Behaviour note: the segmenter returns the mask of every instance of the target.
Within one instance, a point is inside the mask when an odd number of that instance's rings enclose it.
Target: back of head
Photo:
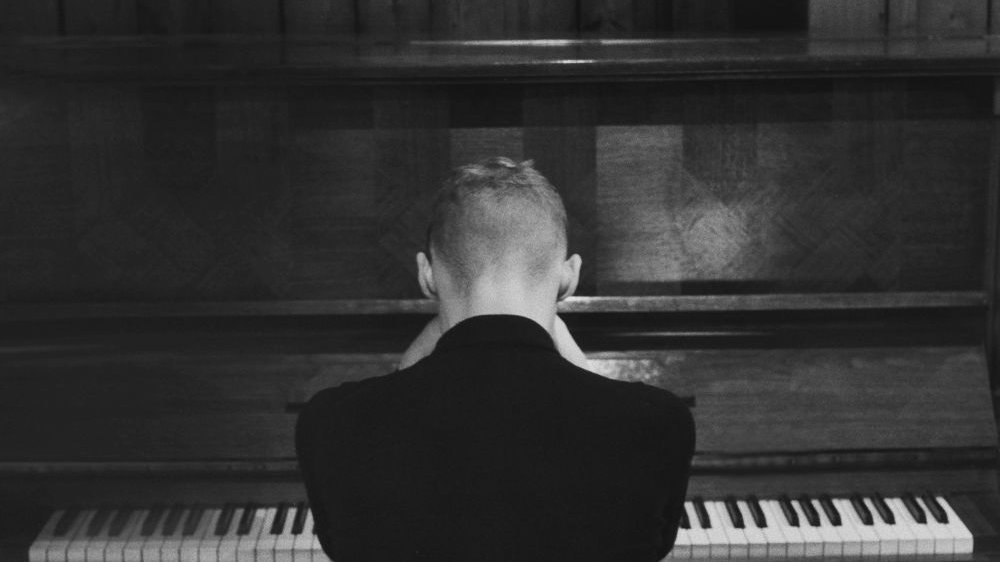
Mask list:
[[[507,158],[497,157],[457,168],[441,189],[435,202],[428,234],[428,255],[446,267],[457,284],[467,287],[483,276],[504,275],[529,279],[548,275],[566,256],[566,212],[559,194],[546,178],[534,169],[531,161],[517,163]]]

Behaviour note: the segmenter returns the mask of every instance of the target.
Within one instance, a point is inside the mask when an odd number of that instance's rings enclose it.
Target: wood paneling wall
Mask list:
[[[543,35],[573,36],[577,34],[611,36],[635,32],[699,33],[800,32],[808,30],[818,35],[949,35],[982,34],[1000,24],[1000,0],[660,0],[217,0],[211,3],[194,0],[5,0],[0,7],[0,34],[169,34],[250,33],[327,34],[391,37],[421,35],[442,38],[492,38]]]
[[[0,176],[15,179],[0,197],[0,300],[14,302],[52,301],[383,298],[417,297],[413,253],[423,248],[430,195],[451,167],[498,154],[530,159],[561,190],[570,214],[570,248],[585,258],[580,294],[602,295],[844,291],[982,290],[991,153],[992,80],[917,78],[571,85],[339,86],[80,83],[58,87],[10,86],[0,90]]]

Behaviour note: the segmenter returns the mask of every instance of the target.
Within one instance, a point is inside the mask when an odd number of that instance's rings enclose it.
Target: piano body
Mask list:
[[[699,432],[686,520],[672,558],[899,558],[994,559],[1000,554],[997,432],[990,369],[996,370],[998,158],[993,82],[1000,69],[993,39],[832,41],[780,40],[344,43],[215,38],[198,42],[139,40],[16,42],[1,46],[4,102],[19,109],[2,134],[5,154],[44,154],[23,164],[25,189],[56,196],[18,199],[26,241],[49,269],[7,273],[0,313],[0,559],[21,560],[320,560],[293,454],[295,410],[319,388],[390,372],[406,343],[434,313],[412,284],[412,255],[420,247],[428,193],[450,166],[497,153],[529,158],[563,191],[571,217],[570,245],[585,258],[581,291],[560,310],[600,374],[669,388],[689,400]]]

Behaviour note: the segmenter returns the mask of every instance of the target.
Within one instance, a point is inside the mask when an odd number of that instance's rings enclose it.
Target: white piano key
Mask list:
[[[900,525],[896,524],[889,525],[884,521],[876,508],[874,501],[868,497],[864,497],[861,499],[872,515],[873,525],[871,526],[878,538],[880,548],[879,552],[881,557],[894,557],[900,555],[901,551],[900,530],[899,532]]]
[[[257,559],[256,554],[262,531],[267,523],[269,512],[273,520],[274,510],[261,506],[257,506],[253,518],[249,532],[239,538],[236,558],[237,562],[253,562]]]
[[[695,513],[694,505],[690,502],[685,502],[684,508],[691,526],[687,533],[690,545],[690,558],[695,559],[706,559],[711,557],[711,544],[707,533],[702,529]]]
[[[689,534],[689,529],[685,529],[679,526],[674,543],[669,553],[664,559],[677,560],[685,560],[690,559],[691,549]]]
[[[840,539],[840,548],[841,552],[840,556],[847,557],[859,557],[862,553],[862,538],[854,528],[846,522],[845,516],[841,511],[840,507],[831,497],[831,501],[840,516],[840,525],[833,525],[833,523],[820,504],[819,509],[821,525],[826,525],[833,529],[836,534]]]
[[[841,515],[842,524],[849,527],[860,537],[861,543],[861,556],[878,556],[880,551],[879,539],[872,526],[864,525],[854,508],[848,499],[844,498],[834,498],[832,501]]]
[[[789,542],[780,528],[779,524],[771,513],[769,508],[765,507],[766,500],[759,500],[760,506],[766,521],[766,526],[759,529],[767,545],[767,558],[784,558],[788,556],[788,548]]]
[[[916,540],[916,555],[931,555],[935,553],[936,542],[934,534],[928,525],[918,523],[909,512],[901,498],[886,498],[886,502],[892,507],[895,515],[897,515],[897,520],[902,522],[909,527]]]
[[[54,531],[59,522],[66,512],[66,509],[58,509],[48,519],[42,529],[29,547],[29,562],[46,562],[46,553],[48,548],[54,537]]]
[[[951,556],[955,554],[955,538],[949,528],[945,525],[938,522],[933,516],[922,498],[917,497],[916,502],[923,508],[926,515],[926,524],[935,542],[935,555]]]
[[[104,550],[104,558],[105,562],[123,562],[124,558],[124,550],[133,532],[136,532],[143,514],[141,510],[136,509],[134,510],[128,510],[130,513],[124,525],[116,536],[109,536],[106,542]]]
[[[236,533],[245,507],[236,507],[233,512],[232,519],[228,528],[225,533],[220,539],[218,545],[218,562],[236,562],[236,554],[240,536]]]
[[[170,509],[169,507],[164,507],[156,526],[150,536],[146,537],[141,549],[142,557],[143,562],[150,562],[152,561],[159,562],[160,552],[165,539],[163,531]]]
[[[843,541],[840,535],[826,516],[817,500],[810,498],[810,502],[812,506],[817,513],[819,520],[819,525],[813,528],[818,532],[822,541],[823,557],[841,557],[843,554]],[[805,511],[802,509],[800,500],[795,500],[804,516]],[[806,519],[803,524],[811,526]]]
[[[823,556],[824,548],[824,541],[822,536],[817,528],[811,526],[805,517],[805,514],[797,500],[792,500],[791,503],[798,516],[799,522],[800,523],[798,528],[803,538],[805,546],[805,557],[819,557]]]
[[[292,562],[294,543],[297,536],[291,532],[294,524],[294,520],[297,509],[296,505],[289,506],[286,516],[282,532],[276,536],[273,550],[274,554],[275,562]]]
[[[110,539],[109,535],[110,527],[118,510],[111,510],[95,536],[91,537],[87,544],[84,555],[85,562],[104,562],[105,558],[105,550]]]
[[[776,527],[782,534],[786,542],[786,555],[790,558],[797,558],[805,556],[805,540],[801,532],[800,527],[790,525],[781,508],[777,500],[761,500],[761,504],[769,523],[773,521]]]
[[[736,504],[744,520],[744,528],[742,530],[748,544],[748,554],[749,558],[767,558],[769,553],[768,542],[761,528],[757,527],[756,523],[752,517],[750,508],[748,504],[742,500],[737,500]]]
[[[305,523],[301,533],[295,536],[292,548],[292,562],[310,562],[312,558],[312,534],[313,520],[311,511],[307,513]]]
[[[201,529],[202,533],[199,537],[197,543],[197,558],[198,562],[217,562],[218,558],[218,549],[221,538],[215,534],[215,529],[222,514],[222,508],[211,508],[206,511],[205,516],[209,521],[207,528]]]
[[[183,560],[181,556],[181,548],[184,540],[183,531],[187,522],[187,518],[192,512],[192,508],[184,508],[182,513],[177,521],[177,525],[172,534],[166,537],[161,545],[159,557],[160,562],[180,562]]]
[[[150,514],[150,509],[142,509],[138,511],[138,516],[133,527],[125,540],[122,552],[122,562],[142,562],[142,547],[146,538],[141,533],[145,520]]]
[[[47,547],[45,558],[47,561],[58,562],[66,562],[67,558],[67,550],[71,542],[80,529],[83,524],[83,515],[85,512],[81,510],[76,515],[66,533],[61,536],[52,538]]]
[[[708,538],[710,553],[710,558],[729,558],[729,547],[728,538],[721,526],[721,523],[714,509],[708,506],[711,502],[704,502],[708,518],[708,526],[701,526]]]
[[[705,503],[708,510],[713,521],[713,525],[717,525],[725,535],[725,538],[728,545],[729,553],[728,558],[737,559],[744,559],[748,557],[748,551],[749,547],[748,542],[742,530],[735,527],[729,515],[724,503],[720,501],[706,501]]]
[[[181,530],[179,553],[180,560],[184,562],[198,562],[199,546],[200,542],[204,536],[212,518],[212,510],[199,506],[191,506],[185,515],[184,520],[184,526]],[[185,532],[188,526],[193,523],[196,527],[187,534]]]
[[[899,556],[914,556],[917,552],[917,537],[914,532],[898,512],[897,504],[890,498],[885,498],[885,502],[895,519],[895,524],[892,526],[896,534],[898,542],[898,552]],[[881,520],[876,517],[876,521]]]
[[[943,496],[935,496],[938,502],[944,510],[948,518],[947,526],[954,541],[954,550],[955,554],[968,554],[973,552],[974,544],[973,534],[959,517],[953,508]]]
[[[90,538],[87,533],[90,522],[95,515],[97,510],[93,509],[86,509],[82,514],[82,523],[76,530],[73,537],[67,545],[65,557],[66,562],[85,562],[86,556],[86,547]]]

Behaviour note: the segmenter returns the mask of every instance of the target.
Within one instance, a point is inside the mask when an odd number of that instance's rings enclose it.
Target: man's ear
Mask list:
[[[574,254],[561,264],[560,275],[559,293],[557,300],[561,301],[573,295],[578,285],[582,259],[578,254]]]
[[[430,261],[424,252],[418,252],[416,258],[418,269],[418,280],[422,293],[429,299],[437,300],[437,289]]]

